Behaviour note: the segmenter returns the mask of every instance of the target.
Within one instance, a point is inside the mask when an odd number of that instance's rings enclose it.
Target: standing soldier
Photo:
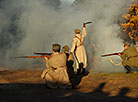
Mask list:
[[[81,73],[81,69],[82,69],[82,73],[84,74],[86,70],[87,64],[87,60],[86,53],[83,43],[84,39],[86,36],[86,30],[85,23],[83,23],[83,27],[82,34],[79,33],[82,32],[78,29],[73,30],[75,31],[75,36],[73,38],[72,47],[70,53],[71,56],[73,53],[73,51],[76,59],[76,64],[77,74],[80,74]]]
[[[131,67],[138,67],[138,54],[135,47],[130,47],[130,44],[129,43],[125,43],[124,46],[124,50],[122,56],[121,54],[117,54],[122,58],[122,64],[125,68],[127,70],[126,74],[131,72],[132,71]]]

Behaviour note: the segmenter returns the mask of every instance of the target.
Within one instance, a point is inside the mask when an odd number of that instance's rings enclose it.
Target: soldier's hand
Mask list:
[[[72,60],[73,61],[74,60],[73,55],[73,53],[71,51],[68,58],[68,61]]]
[[[47,60],[49,58],[45,56],[44,55],[44,59]]]
[[[118,53],[118,56],[122,55],[120,54],[122,53]]]
[[[44,79],[45,77],[45,73],[42,73],[41,75],[41,79]]]
[[[87,24],[83,23],[83,27],[86,27],[86,25]]]
[[[73,54],[71,51],[70,54]]]

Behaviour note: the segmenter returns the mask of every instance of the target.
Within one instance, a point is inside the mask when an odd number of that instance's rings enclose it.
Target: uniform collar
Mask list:
[[[75,34],[75,36],[80,36],[80,34]]]
[[[55,55],[59,54],[59,52],[55,52],[55,53],[52,54]]]

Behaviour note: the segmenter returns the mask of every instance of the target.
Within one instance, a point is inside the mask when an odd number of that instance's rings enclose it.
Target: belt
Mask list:
[[[56,68],[52,67],[53,70],[60,69],[65,69],[63,68],[67,66],[66,65],[64,66],[60,66]]]
[[[138,55],[134,55],[136,56],[131,56],[127,58],[127,60],[131,58],[138,57]]]
[[[79,44],[81,45],[76,46],[77,48],[83,45],[84,44]]]
[[[56,70],[57,68],[52,67],[52,70]]]

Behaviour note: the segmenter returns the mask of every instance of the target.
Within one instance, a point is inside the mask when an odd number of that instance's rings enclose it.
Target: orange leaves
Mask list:
[[[129,36],[131,40],[135,40],[134,41],[138,40],[138,3],[134,3],[136,4],[132,4],[130,8],[129,7],[129,11],[128,14],[126,14],[122,15],[122,19],[123,18],[127,21],[124,23],[120,23],[121,27],[122,27],[122,31],[126,32]]]
[[[130,16],[130,14],[125,14],[121,16],[123,17],[122,18],[129,20]]]

